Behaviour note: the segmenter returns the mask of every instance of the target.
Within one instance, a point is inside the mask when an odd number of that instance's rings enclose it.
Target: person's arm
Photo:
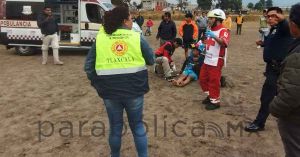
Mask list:
[[[287,59],[280,76],[278,82],[278,93],[277,95],[270,104],[269,109],[270,107],[270,112],[273,116],[278,117],[278,118],[287,116],[296,109],[300,109],[300,99],[299,95],[300,91],[300,79],[299,75],[300,71],[300,53],[295,53],[290,56]]]
[[[141,40],[140,40],[142,55],[145,60],[146,64],[149,65],[153,65],[154,63],[154,56],[152,48],[151,49],[148,43],[145,38],[141,35]]]
[[[161,35],[161,31],[162,23],[164,22],[161,22],[158,28],[158,33],[157,31],[156,39],[159,39]]]
[[[290,36],[290,30],[289,25],[287,20],[283,19],[279,21],[278,26],[278,30],[276,31],[280,32],[281,35],[286,36]]]
[[[172,34],[173,32],[172,36],[172,40],[174,40],[176,38],[177,32],[176,24],[172,21],[172,26],[173,24],[172,29]]]
[[[169,63],[173,62],[172,57],[174,50],[171,45],[166,45],[164,48],[163,56],[168,58],[169,62]]]
[[[184,31],[183,33],[183,27],[185,24],[185,22],[182,22],[179,27],[179,34],[182,38],[183,36]]]
[[[259,17],[259,28],[262,28],[262,17]]]
[[[37,23],[40,28],[45,26],[48,22],[48,18],[46,18],[41,14],[40,14],[37,19]]]
[[[244,21],[244,17],[242,17],[242,24]]]
[[[86,59],[84,67],[84,71],[86,72],[88,79],[92,81],[95,76],[97,76],[95,68],[96,56],[96,44],[94,43],[88,53]]]
[[[57,22],[55,20],[56,26],[56,32],[58,35],[59,31],[59,27]]]
[[[226,47],[228,46],[229,40],[230,38],[229,33],[227,29],[222,29],[224,30],[221,30],[219,37],[215,35],[212,31],[208,31],[204,34],[206,34],[206,36],[210,36],[210,37],[215,39],[221,46]]]
[[[232,25],[232,19],[230,17],[228,21],[228,26],[231,31]]]
[[[192,21],[193,29],[193,33],[194,31],[193,38],[195,40],[197,40],[198,34],[198,26],[193,22]]]
[[[181,73],[182,73],[187,65],[189,58],[187,57],[184,62],[181,68],[180,74]]]
[[[141,19],[142,17],[141,22],[143,26],[144,23],[144,17],[142,15]]]

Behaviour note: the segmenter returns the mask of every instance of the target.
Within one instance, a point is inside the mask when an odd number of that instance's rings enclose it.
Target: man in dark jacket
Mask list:
[[[45,6],[43,12],[38,16],[37,21],[38,26],[41,30],[43,42],[42,47],[42,54],[43,56],[42,61],[43,59],[42,63],[44,66],[47,62],[49,45],[51,44],[53,52],[54,64],[61,65],[64,63],[59,60],[59,50],[58,52],[59,47],[58,32],[59,31],[57,22],[56,22],[54,17],[52,15],[51,7]]]
[[[286,157],[298,157],[300,154],[300,95],[299,97],[300,91],[300,2],[291,8],[289,19],[290,31],[293,37],[297,38],[292,44],[289,49],[289,53],[286,59],[283,61],[278,82],[278,94],[273,100],[270,105],[270,113],[274,116],[278,118],[278,126],[279,130],[284,146],[286,154]]]
[[[264,130],[266,120],[269,114],[269,105],[271,101],[272,101],[276,94],[277,88],[276,84],[279,74],[280,64],[285,58],[288,52],[287,51],[288,47],[292,40],[289,29],[288,23],[283,14],[281,9],[278,7],[270,7],[267,12],[267,19],[268,23],[271,27],[269,35],[266,37],[264,41],[257,41],[257,45],[264,47],[263,57],[266,64],[266,68],[265,75],[266,79],[262,88],[261,98],[260,96],[261,105],[259,111],[255,120],[245,128],[245,131],[251,132],[255,132]]]
[[[142,27],[144,22],[144,18],[140,13],[139,11],[139,14],[137,18],[136,17],[136,22],[140,27],[142,31]]]
[[[163,17],[163,20],[160,24],[158,28],[158,32],[156,38],[157,40],[160,39],[160,46],[162,46],[165,42],[170,41],[170,42],[174,40],[176,38],[177,32],[176,26],[174,22],[171,19],[171,14],[168,12],[166,12]]]

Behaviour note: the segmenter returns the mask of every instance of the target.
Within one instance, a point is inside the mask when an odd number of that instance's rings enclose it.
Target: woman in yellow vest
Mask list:
[[[230,14],[229,16],[229,12],[226,12],[226,18],[223,22],[223,26],[228,29],[229,33],[231,31],[232,25],[232,20]]]
[[[138,157],[147,157],[147,136],[143,124],[143,114],[144,94],[149,91],[148,76],[146,65],[154,65],[154,57],[153,52],[144,38],[140,33],[132,31],[132,19],[127,7],[117,7],[112,10],[105,13],[103,27],[101,27],[96,38],[96,42],[93,46],[88,54],[85,65],[85,71],[92,85],[97,91],[99,96],[103,99],[109,119],[110,128],[109,139],[109,143],[111,150],[111,157],[120,157],[121,140],[123,125],[123,112],[126,111],[130,128],[133,134]]]
[[[236,34],[239,35],[241,35],[242,29],[242,25],[244,21],[244,19],[241,13],[239,13],[239,15],[236,19],[237,26],[237,30]]]

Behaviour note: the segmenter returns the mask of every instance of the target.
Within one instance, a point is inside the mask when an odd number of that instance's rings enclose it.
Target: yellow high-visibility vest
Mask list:
[[[98,75],[111,75],[122,74],[135,73],[146,69],[145,61],[142,55],[140,43],[140,34],[131,30],[121,29],[116,30],[115,32],[110,35],[105,33],[103,26],[99,31],[96,38],[96,58],[95,69]]]

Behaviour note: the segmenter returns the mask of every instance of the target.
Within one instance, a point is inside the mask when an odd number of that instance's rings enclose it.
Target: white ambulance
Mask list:
[[[59,26],[59,37],[60,41],[59,43],[61,48],[84,49],[89,49],[95,40],[97,34],[103,20],[104,12],[113,8],[113,6],[109,0],[0,0],[0,43],[5,45],[9,48],[15,48],[18,55],[30,55],[34,53],[36,49],[41,48],[42,42],[41,38],[42,36],[41,32],[37,25],[37,17],[42,11],[45,5],[51,5],[53,15],[57,21]]]

